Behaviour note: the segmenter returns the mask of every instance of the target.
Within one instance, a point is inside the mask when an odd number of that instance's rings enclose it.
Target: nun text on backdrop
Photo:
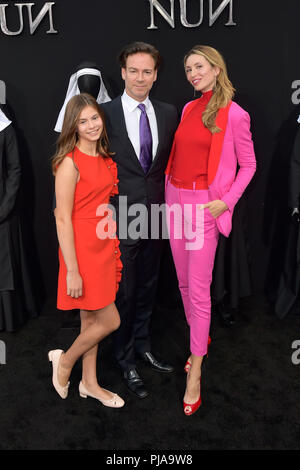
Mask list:
[[[45,33],[50,34],[56,34],[57,32],[54,27],[53,14],[53,7],[55,4],[55,2],[46,2],[40,11],[33,20],[32,7],[36,8],[34,3],[18,3],[9,6],[7,3],[3,4],[0,4],[0,27],[3,34],[10,36],[14,36],[19,35],[23,32],[24,26],[24,17],[26,16],[24,12],[27,9],[28,22],[31,36],[34,33],[44,18],[48,15],[49,21],[49,30]],[[7,21],[7,8],[17,8],[19,16],[19,24],[18,29],[13,31],[8,28]]]
[[[175,0],[169,0],[169,12],[164,8],[158,0],[149,0],[150,8],[150,19],[151,23],[148,29],[159,29],[155,24],[155,11],[163,17],[172,28],[176,27],[175,18]],[[228,20],[225,26],[237,26],[233,19],[233,0],[223,0],[218,6],[214,8],[215,1],[211,0],[205,0],[205,4],[208,5],[208,11],[209,27],[213,26],[215,22],[225,10],[228,6]],[[190,23],[187,18],[188,3],[191,5],[191,0],[177,0],[180,7],[180,19],[181,23],[184,27],[191,28],[199,27],[204,22],[204,0],[199,0],[199,20],[195,23]]]
[[[58,31],[54,28],[53,11],[53,7],[56,2],[46,2],[38,14],[33,18],[32,9],[36,9],[35,3],[16,3],[12,5],[5,3],[0,3],[0,27],[3,34],[10,36],[16,36],[21,34],[24,29],[24,21],[25,15],[24,11],[27,11],[28,22],[31,36],[33,35],[44,18],[48,15],[49,23],[49,30],[45,33],[50,34],[56,34]],[[161,15],[172,28],[175,28],[175,0],[169,0],[169,6],[168,10],[161,4],[159,0],[149,0],[150,14],[150,26],[146,29],[158,29],[155,23],[155,13]],[[233,4],[234,0],[224,0],[216,7],[213,0],[205,0],[208,10],[208,20],[209,26],[213,26],[217,19],[228,9],[228,20],[224,26],[235,26],[236,24],[233,19]],[[177,0],[180,8],[180,19],[181,23],[184,27],[191,28],[199,27],[204,22],[204,0],[199,0],[199,18],[197,22],[191,23],[188,19],[188,9],[191,4],[191,0]],[[17,29],[12,30],[12,26],[7,25],[8,9],[17,9],[19,17],[19,24]]]

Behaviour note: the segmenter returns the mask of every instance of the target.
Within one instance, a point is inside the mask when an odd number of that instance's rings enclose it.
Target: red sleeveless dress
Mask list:
[[[59,249],[59,268],[57,302],[57,308],[63,310],[79,309],[90,310],[96,310],[104,307],[115,301],[116,294],[121,277],[122,265],[120,258],[119,241],[116,235],[116,223],[108,206],[110,197],[118,193],[117,167],[115,162],[110,158],[100,156],[94,157],[83,153],[75,146],[74,157],[74,162],[78,169],[80,177],[75,190],[72,218],[75,247],[79,271],[83,281],[83,295],[76,299],[67,295],[67,287],[66,280],[67,270],[60,247]],[[72,153],[65,156],[72,159]]]

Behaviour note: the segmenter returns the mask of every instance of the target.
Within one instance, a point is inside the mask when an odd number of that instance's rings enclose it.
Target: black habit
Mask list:
[[[21,169],[15,132],[11,124],[0,132],[0,330],[10,331],[14,331],[23,324],[29,316],[36,316],[36,308],[31,286],[30,279],[22,237],[20,220],[17,209],[17,198],[21,177]]]
[[[287,234],[283,267],[274,306],[275,313],[279,318],[283,318],[289,313],[300,314],[300,222],[300,140],[300,127],[298,127],[294,143],[290,161],[289,178],[289,192],[287,214],[286,220],[287,226]]]

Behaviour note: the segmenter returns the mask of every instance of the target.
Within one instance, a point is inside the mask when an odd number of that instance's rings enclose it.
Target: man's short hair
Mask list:
[[[139,53],[146,53],[150,55],[154,59],[155,65],[155,69],[156,71],[159,67],[161,61],[161,57],[159,52],[154,46],[147,43],[141,42],[134,42],[124,47],[122,51],[120,53],[118,58],[121,66],[122,68],[126,68],[126,64],[127,58],[131,55],[133,55]]]

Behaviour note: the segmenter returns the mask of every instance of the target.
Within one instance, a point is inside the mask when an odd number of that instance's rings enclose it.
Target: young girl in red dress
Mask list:
[[[118,395],[102,388],[98,383],[96,369],[98,346],[100,341],[119,327],[120,317],[114,303],[121,275],[122,265],[120,259],[119,243],[114,230],[104,230],[103,227],[112,227],[113,223],[108,205],[110,197],[118,192],[117,168],[108,151],[108,143],[103,114],[94,98],[87,94],[81,94],[72,98],[67,105],[62,131],[58,140],[56,153],[52,162],[55,179],[56,208],[55,213],[57,232],[59,243],[59,268],[57,302],[57,307],[63,310],[80,309],[81,332],[69,349],[65,352],[59,349],[50,351],[48,356],[53,368],[52,383],[61,398],[66,398],[68,394],[69,378],[75,362],[82,356],[82,379],[79,385],[79,395],[84,398],[88,396],[98,399],[103,405],[111,407],[122,407],[125,403]]]

